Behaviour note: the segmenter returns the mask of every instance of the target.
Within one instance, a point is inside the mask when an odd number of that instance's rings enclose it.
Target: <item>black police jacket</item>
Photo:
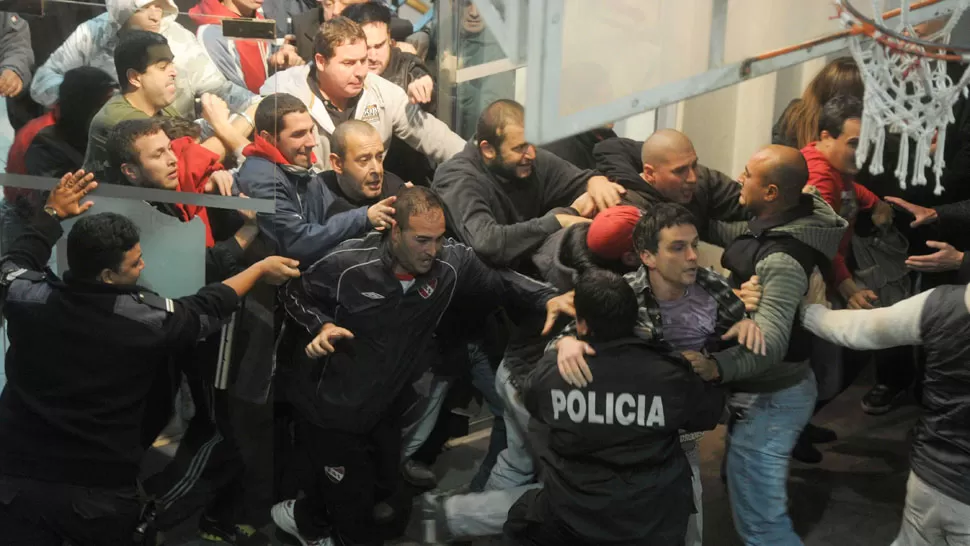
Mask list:
[[[583,390],[572,387],[561,377],[556,363],[557,351],[547,352],[524,387],[524,403],[534,419],[532,430],[545,490],[538,498],[542,506],[536,506],[544,521],[553,521],[579,544],[634,544],[669,545],[682,544],[687,522],[693,508],[690,467],[679,442],[679,430],[700,431],[716,427],[724,406],[725,394],[721,388],[702,381],[680,355],[659,352],[640,339],[632,338],[592,344],[597,354],[587,359],[595,380]]]
[[[237,294],[223,283],[203,287],[197,294],[170,301],[138,286],[122,286],[77,280],[67,273],[63,282],[45,269],[52,248],[63,232],[58,222],[42,211],[0,262],[3,292],[3,313],[10,342],[6,356],[7,385],[0,396],[0,473],[92,487],[133,487],[144,450],[143,423],[156,382],[167,378],[172,355],[180,354],[220,328],[239,304]]]
[[[427,356],[431,351],[433,334],[449,306],[468,299],[486,299],[499,304],[524,304],[539,309],[556,293],[551,287],[511,271],[491,269],[479,260],[471,248],[449,240],[442,246],[429,272],[414,277],[414,283],[405,292],[401,281],[395,276],[387,236],[374,232],[362,238],[346,241],[285,287],[282,302],[298,333],[285,335],[278,357],[278,372],[285,395],[308,420],[321,427],[364,433],[381,420],[403,389],[428,367]],[[354,338],[340,341],[335,353],[319,359],[307,358],[303,352],[305,345],[328,322],[352,331]]]

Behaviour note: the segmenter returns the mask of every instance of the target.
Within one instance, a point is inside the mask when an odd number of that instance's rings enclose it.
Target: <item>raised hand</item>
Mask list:
[[[391,196],[379,202],[368,208],[367,213],[368,220],[375,229],[379,231],[387,229],[395,225],[394,215],[396,211],[392,206],[396,200],[396,196]]]
[[[916,205],[897,197],[888,196],[884,198],[886,202],[896,205],[914,216],[914,220],[910,224],[911,227],[915,227],[933,222],[937,220],[937,212],[933,209]]]
[[[49,194],[45,207],[52,209],[61,221],[81,214],[93,206],[93,202],[80,203],[83,197],[98,186],[92,173],[86,173],[83,169],[75,172],[65,174]]]

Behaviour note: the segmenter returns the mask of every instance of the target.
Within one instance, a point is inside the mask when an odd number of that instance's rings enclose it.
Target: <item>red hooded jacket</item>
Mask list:
[[[239,58],[240,66],[246,86],[252,92],[258,94],[267,76],[264,60],[265,52],[259,42],[237,39],[223,38],[232,41]],[[190,18],[200,26],[210,24],[221,25],[222,19],[229,19],[242,18],[239,14],[233,12],[218,0],[202,0],[188,11]],[[263,15],[260,10],[256,10],[255,19],[264,19]]]

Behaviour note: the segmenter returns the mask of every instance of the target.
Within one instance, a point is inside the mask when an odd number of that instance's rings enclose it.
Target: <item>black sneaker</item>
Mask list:
[[[871,415],[881,415],[889,412],[895,407],[904,395],[905,390],[897,390],[883,384],[877,384],[863,397],[861,404],[863,411]]]
[[[409,458],[402,466],[402,476],[407,482],[416,487],[427,490],[434,489],[437,485],[437,480],[433,471],[427,466]]]
[[[808,423],[803,431],[801,435],[802,439],[812,444],[829,443],[836,441],[838,438],[837,434],[832,430],[827,428],[821,427]]]

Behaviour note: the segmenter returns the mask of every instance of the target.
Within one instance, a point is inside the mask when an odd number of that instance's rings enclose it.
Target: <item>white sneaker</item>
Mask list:
[[[329,537],[314,539],[307,539],[300,534],[295,519],[294,512],[295,500],[286,500],[273,506],[271,510],[271,517],[277,527],[284,532],[298,539],[302,546],[333,546],[333,540]]]

